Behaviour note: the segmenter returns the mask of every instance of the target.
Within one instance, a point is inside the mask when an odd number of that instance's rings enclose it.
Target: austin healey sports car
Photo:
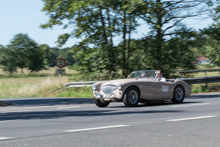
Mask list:
[[[95,104],[99,107],[104,107],[108,106],[110,102],[124,102],[125,106],[130,107],[137,106],[139,102],[146,103],[144,102],[155,101],[166,101],[168,100],[173,102],[174,103],[179,103],[183,102],[184,98],[189,97],[191,94],[191,87],[185,82],[179,79],[177,79],[167,80],[167,82],[163,82],[158,79],[157,76],[157,70],[144,70],[140,71],[134,71],[129,75],[127,79],[121,79],[108,81],[104,81],[98,82],[92,85],[93,92]]]

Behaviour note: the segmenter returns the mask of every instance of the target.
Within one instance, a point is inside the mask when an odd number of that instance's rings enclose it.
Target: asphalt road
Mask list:
[[[0,147],[89,147],[106,147],[111,146],[130,147],[143,146],[156,147],[220,147],[220,129],[219,125],[220,119],[220,93],[213,93],[211,94],[206,94],[194,95],[189,98],[185,99],[184,103],[180,104],[165,103],[149,104],[145,105],[141,104],[137,107],[131,108],[125,107],[123,103],[112,103],[106,108],[97,108],[92,99],[62,98],[46,98],[0,99],[2,101],[14,104],[6,107],[0,107]]]

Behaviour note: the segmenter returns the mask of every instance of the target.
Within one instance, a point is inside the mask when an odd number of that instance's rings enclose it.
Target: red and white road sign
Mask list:
[[[65,67],[66,63],[66,61],[62,58],[60,58],[56,60],[56,65],[58,68],[62,68]]]

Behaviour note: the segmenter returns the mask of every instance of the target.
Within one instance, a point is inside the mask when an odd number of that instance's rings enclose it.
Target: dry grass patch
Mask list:
[[[4,79],[0,79],[0,97],[30,97],[45,96],[50,90],[58,87],[58,85],[59,81],[57,77],[51,77],[39,78],[35,77],[37,78],[18,78]],[[65,84],[68,83],[68,78],[66,77],[62,77],[61,82],[61,84]]]

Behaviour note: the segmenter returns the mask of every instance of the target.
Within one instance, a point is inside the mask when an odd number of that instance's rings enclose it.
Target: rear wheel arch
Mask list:
[[[183,88],[184,93],[185,93],[185,89],[183,85],[179,84],[175,86],[174,90],[179,86]]]

